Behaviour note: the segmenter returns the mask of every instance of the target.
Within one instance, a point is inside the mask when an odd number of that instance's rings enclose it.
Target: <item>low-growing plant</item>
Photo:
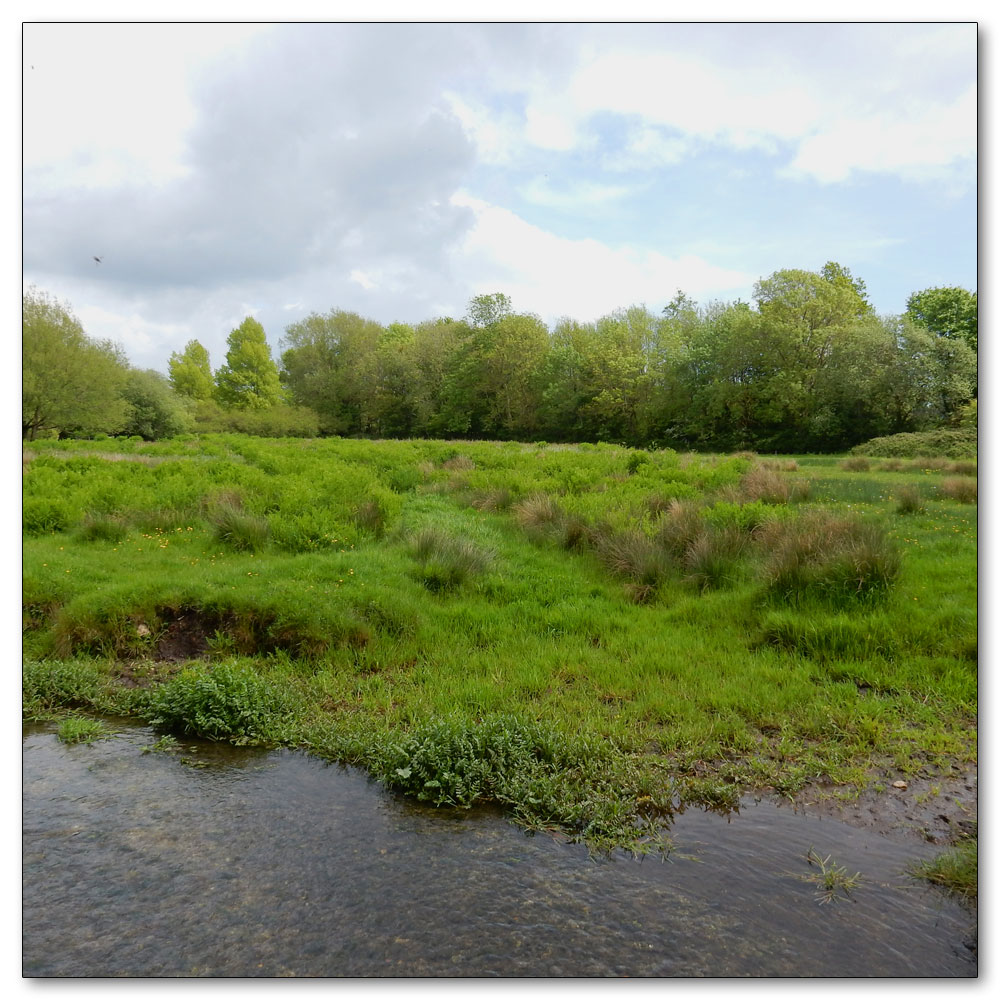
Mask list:
[[[977,462],[963,461],[951,463],[948,468],[948,472],[956,475],[967,476],[976,476],[978,471]]]
[[[821,597],[833,604],[874,601],[884,597],[898,576],[901,565],[900,556],[893,542],[879,525],[851,517],[839,517],[824,511],[814,511],[794,520],[774,521],[762,526],[759,535],[759,545],[767,553],[763,569],[766,590],[775,598],[793,603],[807,596]]]
[[[801,880],[815,885],[818,889],[817,896],[821,904],[831,903],[843,896],[849,898],[851,893],[865,880],[860,872],[849,874],[846,868],[832,861],[830,855],[823,858],[811,846],[806,855],[806,862],[818,871],[796,876]]]
[[[79,716],[71,715],[62,720],[59,724],[57,731],[58,738],[65,743],[71,744],[80,743],[91,744],[96,740],[109,738],[112,734],[106,725],[99,720]]]
[[[35,535],[64,531],[70,526],[71,516],[68,506],[60,500],[41,497],[25,497],[22,507],[22,526],[24,534]]]
[[[269,743],[276,741],[282,719],[288,707],[272,686],[253,669],[228,663],[221,663],[209,668],[187,668],[149,693],[147,713],[152,724],[172,732],[214,740],[225,740],[237,744]]]
[[[843,460],[840,464],[840,468],[846,471],[855,472],[866,472],[870,471],[871,465],[870,461],[866,458],[862,456],[853,456]]]
[[[943,480],[940,491],[943,496],[964,504],[976,504],[978,499],[978,489],[977,480],[966,477],[954,477]]]
[[[955,847],[929,861],[921,862],[913,868],[912,873],[917,877],[942,887],[951,893],[966,901],[973,902],[978,898],[978,837],[961,840]]]
[[[424,527],[414,537],[411,544],[412,554],[420,565],[419,579],[428,589],[436,592],[452,590],[462,585],[469,577],[481,574],[491,565],[493,555],[469,539],[458,537],[434,527]]]
[[[212,518],[217,538],[229,547],[239,552],[261,552],[266,546],[269,536],[269,525],[266,518],[249,514],[236,507],[225,505],[216,509]]]
[[[471,725],[458,720],[440,719],[426,723],[388,747],[380,764],[381,776],[388,786],[435,804],[468,807],[475,803],[510,799],[511,784],[524,781],[532,771],[553,766],[558,756],[558,739],[540,726],[509,717],[500,717]]]
[[[923,512],[925,508],[922,499],[919,488],[914,484],[907,484],[900,489],[897,495],[896,513],[904,515]]]
[[[616,532],[606,529],[596,531],[594,535],[594,545],[599,557],[614,574],[623,577],[633,583],[655,588],[672,569],[670,557],[663,547],[639,529]]]
[[[115,514],[87,513],[76,530],[77,537],[85,541],[119,541],[127,535],[129,528],[128,523],[124,517]]]
[[[894,457],[880,463],[878,467],[878,471],[893,472],[897,472],[905,470],[905,463],[900,459]]]
[[[46,718],[59,709],[93,706],[100,696],[101,679],[91,664],[82,661],[64,660],[28,660],[22,664],[22,701],[24,719],[37,720]]]
[[[741,479],[739,489],[744,499],[751,501],[760,501],[770,504],[784,504],[788,502],[790,494],[790,487],[788,481],[778,472],[771,468],[767,468],[761,465],[754,465]]]
[[[701,504],[693,501],[673,500],[659,521],[655,537],[658,546],[677,559],[681,559],[694,541],[705,532],[705,522]]]
[[[684,555],[682,562],[686,575],[685,580],[702,591],[720,588],[732,582],[738,574],[739,561],[748,543],[748,535],[733,525],[704,532],[692,541]]]

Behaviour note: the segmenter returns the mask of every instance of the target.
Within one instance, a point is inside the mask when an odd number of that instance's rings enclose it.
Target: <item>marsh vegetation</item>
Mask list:
[[[239,435],[207,435],[150,443],[127,439],[34,442],[24,462],[24,712],[29,720],[88,710],[134,715],[169,733],[251,744],[301,747],[325,758],[359,764],[392,788],[436,804],[498,803],[527,828],[556,829],[599,848],[659,849],[662,824],[682,801],[732,806],[749,789],[789,796],[819,781],[845,796],[892,776],[949,774],[976,760],[976,493],[948,485],[955,462],[910,460],[854,470],[834,456],[698,455],[610,446],[479,442],[256,439]],[[973,482],[968,461],[958,477]]]

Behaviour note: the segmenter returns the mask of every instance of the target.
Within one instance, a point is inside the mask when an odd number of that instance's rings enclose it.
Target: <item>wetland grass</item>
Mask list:
[[[557,828],[594,846],[650,847],[650,826],[679,800],[731,805],[751,789],[788,795],[820,778],[846,789],[866,786],[886,761],[905,774],[941,772],[976,757],[976,508],[944,495],[904,518],[895,512],[899,490],[941,473],[922,469],[846,471],[829,455],[771,459],[766,480],[751,456],[689,456],[600,445],[565,447],[482,442],[283,440],[208,435],[153,444],[109,442],[115,456],[103,460],[98,442],[36,442],[24,475],[24,718],[60,718],[68,711],[131,715],[152,721],[165,733],[300,747],[325,757],[358,764],[401,791],[460,806],[493,800],[526,826]],[[809,498],[796,502],[774,483],[792,473],[810,485]],[[92,531],[101,517],[127,530]],[[162,461],[121,461],[124,451]]]

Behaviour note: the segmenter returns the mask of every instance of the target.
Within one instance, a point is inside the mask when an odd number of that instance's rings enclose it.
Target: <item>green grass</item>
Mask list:
[[[915,866],[912,873],[917,877],[942,887],[954,895],[968,902],[975,902],[978,897],[978,837],[961,840],[957,845],[933,859]]]
[[[600,445],[561,446],[429,441],[267,440],[215,435],[148,444],[110,441],[106,460],[96,442],[37,442],[25,472],[24,609],[24,715],[29,719],[56,718],[71,708],[153,719],[164,732],[301,748],[362,766],[399,791],[446,803],[497,802],[527,827],[555,826],[594,845],[660,846],[654,830],[679,799],[731,805],[743,789],[791,794],[816,779],[863,788],[880,766],[931,774],[976,758],[976,508],[938,489],[945,468],[842,469],[842,457],[685,456]],[[897,509],[904,487],[920,502],[903,516]]]

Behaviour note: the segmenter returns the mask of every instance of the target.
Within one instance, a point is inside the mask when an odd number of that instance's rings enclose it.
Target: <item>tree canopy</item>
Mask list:
[[[237,409],[263,409],[277,404],[282,399],[282,390],[277,367],[271,355],[264,330],[260,323],[252,317],[248,317],[228,335],[226,362],[215,374],[216,396],[222,404]]]
[[[22,296],[22,434],[29,440],[47,432],[91,434],[100,432],[117,433],[126,425],[130,410],[122,394],[128,375],[127,362],[119,347],[108,341],[96,341],[86,336],[80,323],[68,308],[39,290],[32,288]]]

